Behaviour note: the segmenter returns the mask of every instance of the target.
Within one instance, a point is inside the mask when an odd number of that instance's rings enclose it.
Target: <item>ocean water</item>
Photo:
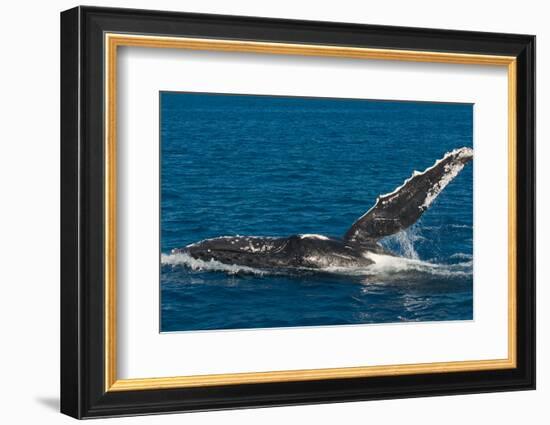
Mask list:
[[[336,325],[422,321],[468,320],[473,319],[472,204],[473,167],[471,163],[452,181],[413,227],[381,241],[384,246],[401,257],[386,259],[370,267],[291,274],[197,261],[186,256],[170,254],[171,249],[212,237],[234,235],[284,236],[308,233],[339,237],[374,204],[378,195],[391,192],[416,170],[423,171],[450,150],[464,146],[472,147],[473,105],[457,104],[162,92],[160,96],[161,118],[161,332],[176,331]]]

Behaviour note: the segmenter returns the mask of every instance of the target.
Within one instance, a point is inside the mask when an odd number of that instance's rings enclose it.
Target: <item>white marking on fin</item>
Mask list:
[[[329,238],[325,236],[317,234],[302,234],[300,235],[299,235],[301,239],[314,239],[325,240],[329,240]]]

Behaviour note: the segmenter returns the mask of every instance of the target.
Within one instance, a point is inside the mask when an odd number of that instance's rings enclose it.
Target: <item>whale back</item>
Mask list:
[[[365,244],[396,233],[407,228],[416,222],[448,184],[456,177],[467,163],[473,159],[473,149],[464,147],[447,153],[432,166],[421,172],[416,172],[400,186],[390,193],[379,196],[374,206],[356,221],[345,234],[344,238],[345,242]]]
[[[252,267],[269,268],[312,268],[316,269],[328,267],[361,266],[371,265],[373,261],[364,256],[364,249],[346,245],[342,240],[334,239],[321,235],[302,234],[279,238],[251,236],[230,236],[207,239],[188,245],[184,248],[173,249],[172,253],[187,254],[196,259],[207,261],[216,261],[226,264],[235,264]]]

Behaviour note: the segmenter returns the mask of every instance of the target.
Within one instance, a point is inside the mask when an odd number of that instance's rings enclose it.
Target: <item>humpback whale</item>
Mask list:
[[[422,172],[415,171],[403,184],[390,193],[379,196],[374,204],[368,211],[358,218],[341,238],[336,238],[314,234],[298,234],[287,237],[236,236],[222,236],[204,240],[171,251],[175,254],[181,253],[203,261],[217,261],[225,264],[261,268],[296,269],[320,269],[328,267],[358,267],[367,266],[376,262],[377,254],[396,255],[387,251],[380,245],[379,240],[405,229],[415,223],[443,190],[473,158],[473,149],[465,146],[447,153],[433,165]]]

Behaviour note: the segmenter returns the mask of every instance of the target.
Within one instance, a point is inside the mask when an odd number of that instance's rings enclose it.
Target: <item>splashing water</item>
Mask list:
[[[419,260],[420,258],[415,248],[415,243],[424,239],[421,233],[421,228],[417,225],[413,225],[412,227],[385,238],[380,242],[384,247],[403,257],[410,259]]]
[[[171,265],[173,266],[182,265],[187,267],[194,271],[217,271],[226,273],[230,275],[245,274],[251,274],[261,276],[266,275],[266,271],[250,267],[239,265],[229,265],[213,260],[207,261],[196,259],[185,253],[176,253],[172,254],[161,254],[161,264],[166,265]]]

